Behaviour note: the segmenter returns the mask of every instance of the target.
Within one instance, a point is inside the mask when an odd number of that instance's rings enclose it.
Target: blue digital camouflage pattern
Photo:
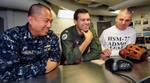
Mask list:
[[[23,26],[18,26],[14,28],[12,28],[4,32],[0,37],[0,83],[3,82],[5,82],[17,80],[28,79],[34,77],[38,75],[44,74],[47,61],[49,59],[53,61],[58,62],[60,61],[60,50],[58,41],[58,37],[50,30],[47,36],[35,37],[32,36],[28,29],[28,24],[27,24]]]

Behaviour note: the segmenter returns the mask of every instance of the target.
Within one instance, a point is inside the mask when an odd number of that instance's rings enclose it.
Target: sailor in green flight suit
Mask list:
[[[74,14],[74,21],[75,25],[70,27],[66,29],[62,32],[60,37],[61,39],[62,55],[61,65],[62,64],[78,64],[83,61],[89,61],[91,60],[100,58],[100,52],[101,50],[99,41],[96,33],[92,25],[91,26],[90,16],[87,10],[85,9],[77,9]]]

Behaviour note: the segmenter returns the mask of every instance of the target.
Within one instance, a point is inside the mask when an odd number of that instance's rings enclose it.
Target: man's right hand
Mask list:
[[[86,31],[88,32],[80,31],[84,34],[85,38],[84,42],[80,45],[79,50],[80,48],[81,56],[85,50],[91,42],[93,38],[93,35],[91,31],[90,30]]]
[[[82,31],[83,35],[84,33],[85,39],[85,40],[90,41],[90,43],[93,38],[93,35],[91,31],[89,30],[86,32]]]
[[[106,60],[110,57],[112,50],[110,49],[106,49],[104,50],[100,53],[100,57],[104,60]]]

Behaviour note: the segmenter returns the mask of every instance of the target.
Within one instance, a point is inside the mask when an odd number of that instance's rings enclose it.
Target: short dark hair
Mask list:
[[[31,5],[31,6],[28,11],[28,16],[32,16],[33,14],[38,13],[36,12],[41,10],[39,9],[45,8],[49,10],[50,12],[50,8],[40,3],[36,4]]]
[[[78,18],[78,14],[81,13],[89,13],[88,10],[84,9],[77,9],[74,14],[74,20],[77,20]]]

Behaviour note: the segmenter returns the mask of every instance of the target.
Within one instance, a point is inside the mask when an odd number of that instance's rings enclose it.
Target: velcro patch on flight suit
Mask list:
[[[67,29],[64,34],[63,32],[61,39],[62,37],[62,40],[66,40],[68,37],[68,33],[67,35],[68,31]]]

